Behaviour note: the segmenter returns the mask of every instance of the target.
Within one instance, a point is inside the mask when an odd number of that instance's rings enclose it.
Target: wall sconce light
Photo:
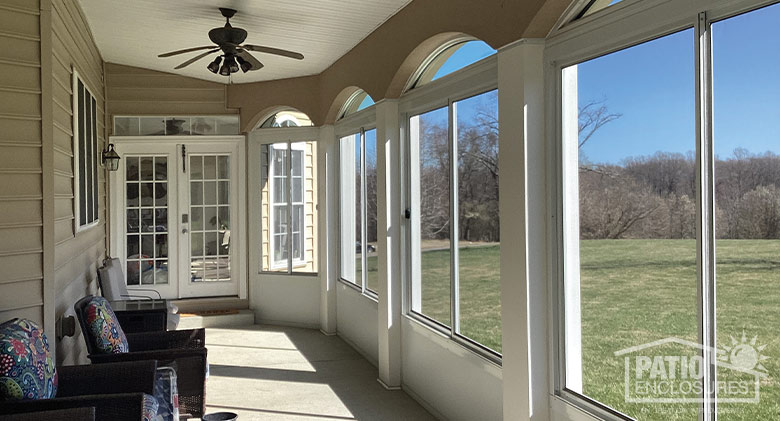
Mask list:
[[[115,152],[113,144],[108,144],[105,150],[102,151],[102,162],[104,167],[111,171],[117,171],[119,166],[120,156]]]

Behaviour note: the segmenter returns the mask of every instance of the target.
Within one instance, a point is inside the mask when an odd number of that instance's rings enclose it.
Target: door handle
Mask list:
[[[182,228],[182,234],[185,234],[189,232],[187,228]]]

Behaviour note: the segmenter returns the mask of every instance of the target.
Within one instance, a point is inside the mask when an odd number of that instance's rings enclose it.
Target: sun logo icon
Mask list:
[[[730,346],[723,346],[722,350],[724,351],[718,358],[719,361],[726,362],[736,368],[747,371],[757,371],[766,374],[768,370],[761,364],[770,358],[760,353],[766,348],[767,344],[761,345],[757,344],[757,335],[749,341],[744,331],[739,341],[730,335]]]

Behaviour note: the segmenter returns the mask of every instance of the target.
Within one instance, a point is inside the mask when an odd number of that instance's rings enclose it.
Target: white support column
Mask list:
[[[378,259],[379,290],[378,315],[378,360],[379,382],[387,388],[399,388],[401,384],[401,334],[400,321],[402,309],[401,241],[402,205],[401,197],[402,163],[400,140],[399,113],[398,100],[383,100],[376,104],[378,196]]]
[[[504,420],[549,420],[548,338],[547,217],[548,200],[546,187],[547,165],[545,142],[543,43],[537,40],[522,40],[499,51],[498,56],[500,179],[501,259],[500,268],[502,309],[503,353],[503,398]]]
[[[339,243],[338,226],[338,199],[339,195],[338,172],[338,146],[335,138],[334,127],[331,125],[321,126],[319,139],[317,144],[318,152],[318,171],[317,175],[319,212],[318,212],[320,260],[319,271],[321,286],[320,313],[321,331],[328,335],[336,334],[336,304],[336,282],[338,275]]]

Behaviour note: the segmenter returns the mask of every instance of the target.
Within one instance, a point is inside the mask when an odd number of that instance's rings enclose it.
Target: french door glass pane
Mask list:
[[[458,245],[459,333],[501,353],[501,317],[499,256],[500,252],[499,229],[498,162],[498,111],[497,92],[495,90],[454,103],[453,126],[457,127],[458,213]]]
[[[378,232],[377,213],[377,152],[376,129],[365,130],[365,171],[364,176],[365,192],[365,201],[366,213],[365,217],[366,233],[366,260],[365,270],[366,276],[366,288],[376,293],[378,290],[378,280],[377,261],[378,257],[376,252]]]
[[[683,399],[700,399],[701,373],[697,323],[696,169],[694,32],[689,29],[563,69],[564,244],[566,388],[641,420],[698,420],[699,403],[681,403]],[[663,404],[646,400],[666,400]]]
[[[229,155],[191,155],[189,159],[190,181],[190,201],[191,223],[190,240],[191,282],[209,282],[230,281],[230,229],[229,212],[230,182],[229,178],[221,179],[223,175],[229,174]],[[228,206],[219,206],[221,203]]]
[[[412,197],[413,213],[413,242],[417,243],[412,256],[413,262],[412,291],[412,310],[447,326],[451,324],[451,304],[450,204],[450,168],[448,132],[448,109],[444,107],[410,118],[410,136],[412,143],[412,163],[415,167],[411,181],[416,197]]]
[[[777,270],[780,246],[780,127],[777,122],[780,111],[780,81],[776,75],[780,62],[780,5],[774,5],[712,24],[713,48],[714,167],[716,210],[716,236],[717,346],[719,354],[718,371],[718,419],[722,421],[770,419],[777,419],[780,399],[780,383],[776,380],[780,374],[780,314],[777,310],[780,297]]]
[[[362,261],[360,247],[361,226],[360,195],[360,178],[359,174],[361,158],[360,133],[341,138],[339,143],[340,151],[340,238],[341,244],[340,277],[359,286],[362,285]]]
[[[128,285],[159,285],[168,283],[168,257],[169,238],[168,234],[169,224],[167,167],[168,161],[166,156],[127,156],[125,160],[125,213],[126,223],[125,227],[126,247],[126,281]]]

